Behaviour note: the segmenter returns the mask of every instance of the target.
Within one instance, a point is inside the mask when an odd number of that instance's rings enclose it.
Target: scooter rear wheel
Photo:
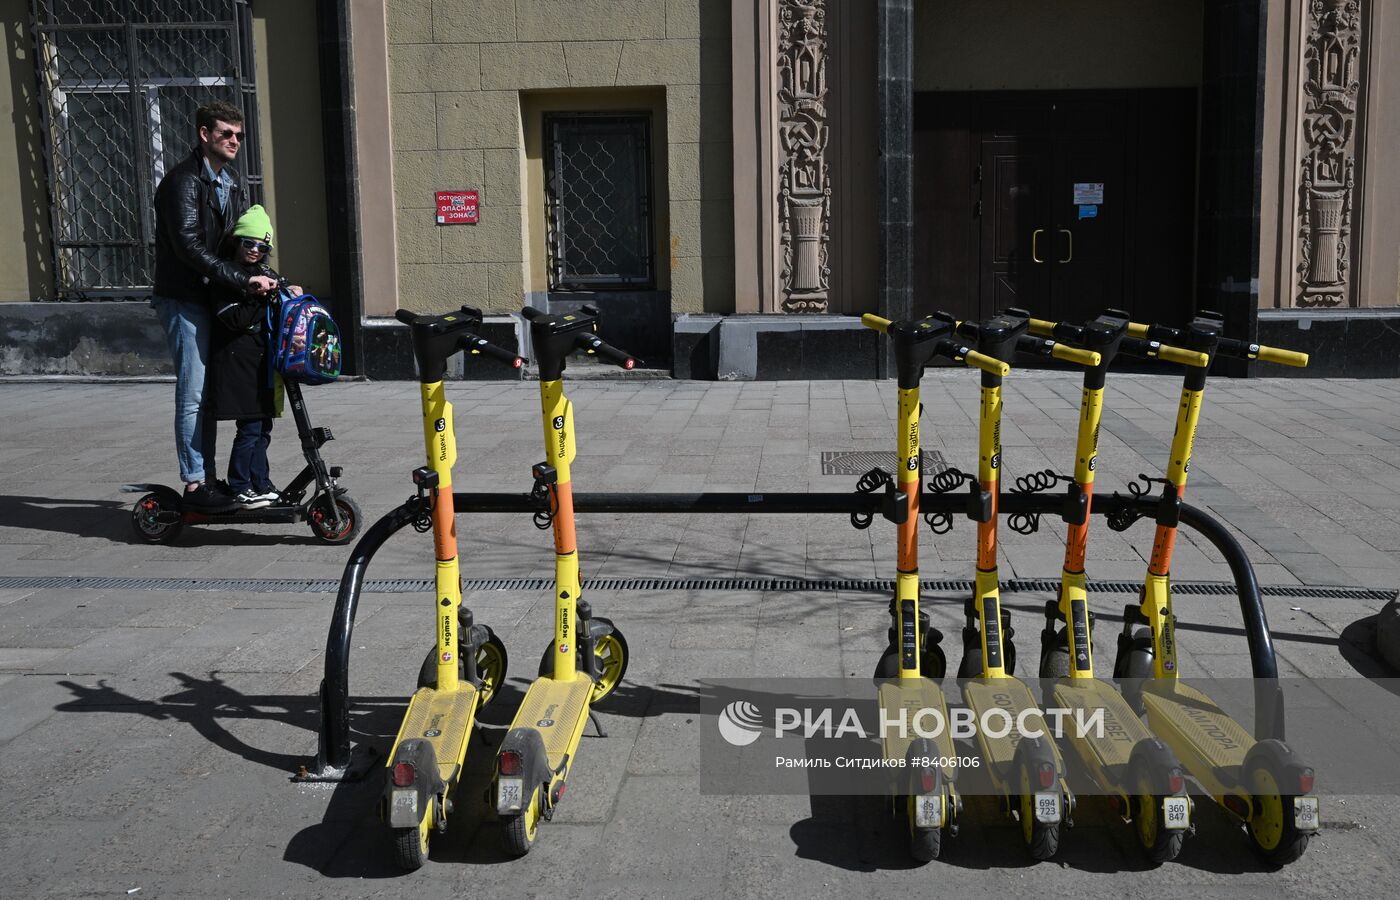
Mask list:
[[[1293,818],[1294,796],[1281,793],[1277,774],[1268,765],[1256,765],[1248,774],[1248,786],[1253,796],[1252,801],[1253,814],[1246,822],[1246,830],[1257,853],[1266,861],[1275,866],[1282,866],[1295,861],[1302,856],[1308,845],[1310,834],[1298,831]]]
[[[528,853],[537,838],[540,815],[540,805],[542,794],[542,788],[536,786],[530,802],[526,808],[504,819],[506,849],[513,856],[522,857]]]
[[[1034,775],[1028,765],[1018,765],[1018,773],[1020,793],[1018,799],[1020,821],[1023,839],[1032,858],[1039,861],[1051,859],[1058,851],[1062,822],[1050,823],[1041,822],[1035,815],[1035,789],[1031,786]]]
[[[905,816],[908,829],[911,856],[918,862],[929,862],[935,860],[941,855],[942,828],[925,829],[916,827],[914,806],[916,799],[911,795],[906,798],[905,807]]]
[[[173,496],[166,496],[159,492],[151,492],[141,497],[133,506],[131,520],[133,530],[138,539],[145,543],[160,544],[173,542],[182,531],[183,523],[178,502]]]
[[[1170,830],[1165,828],[1162,813],[1165,796],[1152,793],[1153,781],[1149,772],[1143,770],[1136,772],[1133,779],[1132,814],[1134,829],[1140,844],[1148,858],[1154,863],[1160,864],[1175,859],[1182,848],[1186,834],[1185,830]]]
[[[394,855],[396,864],[405,871],[414,871],[422,867],[429,857],[429,834],[433,819],[431,801],[428,809],[417,827],[404,827],[392,829],[394,840]]]

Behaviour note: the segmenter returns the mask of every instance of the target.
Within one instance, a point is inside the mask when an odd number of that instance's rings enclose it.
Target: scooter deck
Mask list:
[[[1212,795],[1219,796],[1239,785],[1246,755],[1256,742],[1246,729],[1233,719],[1204,694],[1175,680],[1146,680],[1142,695],[1150,726],[1174,751],[1183,764]]]
[[[416,738],[426,740],[431,744],[438,764],[440,778],[449,785],[455,784],[466,754],[478,703],[478,690],[469,683],[460,683],[456,691],[441,692],[429,687],[419,688],[412,697],[404,720],[394,744],[395,749],[402,740]],[[394,759],[391,751],[389,759]]]
[[[893,679],[879,684],[878,698],[881,709],[886,711],[886,717],[890,717],[890,711],[902,708],[906,711],[907,726],[903,735],[895,728],[886,728],[882,738],[883,759],[905,759],[911,743],[922,736],[914,729],[915,717],[921,710],[936,710],[944,727],[935,729],[935,722],[930,722],[924,726],[925,730],[938,732],[928,738],[936,749],[936,755],[945,759],[954,758],[955,750],[950,732],[946,696],[937,683],[927,678],[912,679]],[[943,770],[945,776],[951,779],[956,775],[955,767],[945,766]]]
[[[545,677],[540,678],[531,684],[511,725],[512,729],[520,727],[531,728],[539,732],[544,742],[551,769],[557,769],[579,741],[588,718],[588,701],[594,685],[589,678],[581,675],[570,681],[564,682]]]
[[[1117,789],[1126,784],[1128,766],[1133,748],[1141,741],[1154,736],[1127,702],[1112,685],[1095,678],[1062,678],[1057,681],[1052,691],[1055,703],[1060,707],[1075,711],[1075,716],[1086,720],[1102,709],[1103,717],[1102,738],[1094,731],[1080,737],[1072,721],[1065,723],[1068,740],[1102,786]]]
[[[1000,787],[1013,781],[1015,753],[1022,736],[1014,724],[1023,712],[1028,712],[1024,721],[1027,731],[1049,733],[1038,705],[1028,687],[1018,679],[1011,676],[997,678],[978,678],[967,681],[963,687],[964,702],[980,719],[988,710],[1001,709],[1010,715],[1013,724],[1005,736],[990,736],[987,729],[979,726],[976,733],[991,776]],[[1051,751],[1059,758],[1054,742],[1050,740]]]

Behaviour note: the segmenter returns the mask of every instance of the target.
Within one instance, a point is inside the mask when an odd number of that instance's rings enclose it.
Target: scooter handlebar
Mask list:
[[[1209,363],[1211,358],[1208,354],[1165,344],[1157,344],[1155,356],[1165,361],[1196,368],[1205,368]]]
[[[1056,359],[1088,367],[1098,366],[1102,359],[1101,354],[1095,351],[1078,348],[1056,341],[1052,347],[1051,356]]]
[[[861,324],[865,327],[884,333],[894,323],[890,320],[870,313],[866,313],[861,316]]]
[[[976,368],[993,375],[1000,376],[1006,376],[1011,370],[1011,366],[1000,360],[974,350],[968,349],[962,356],[962,360],[969,368]]]
[[[627,370],[633,370],[637,364],[637,360],[623,351],[608,344],[590,332],[578,335],[577,346],[587,352]]]
[[[1030,333],[1037,336],[1051,338],[1055,336],[1055,331],[1057,323],[1050,321],[1031,317],[1028,320]]]
[[[509,364],[514,368],[518,369],[523,367],[526,360],[520,356],[496,345],[492,344],[485,339],[473,333],[464,333],[459,340],[459,346],[470,355],[485,355]]]
[[[1302,368],[1308,366],[1310,356],[1306,353],[1259,345],[1254,345],[1258,348],[1252,356],[1261,361]]]

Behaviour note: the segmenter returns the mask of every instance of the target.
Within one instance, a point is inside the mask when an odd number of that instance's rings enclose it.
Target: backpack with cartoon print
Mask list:
[[[338,379],[342,369],[342,346],[338,327],[326,307],[312,295],[306,294],[295,297],[284,291],[280,296],[280,302],[269,305],[270,367],[287,380],[309,385],[325,384]]]

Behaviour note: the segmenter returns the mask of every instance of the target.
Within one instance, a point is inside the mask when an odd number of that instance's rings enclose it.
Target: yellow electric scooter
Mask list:
[[[546,650],[538,678],[530,685],[498,753],[492,796],[505,829],[507,849],[518,857],[527,853],[535,841],[541,819],[550,819],[564,791],[592,705],[606,698],[620,683],[628,663],[628,647],[620,630],[608,619],[593,616],[591,606],[582,597],[570,467],[576,452],[572,406],[564,394],[563,375],[568,355],[579,350],[630,370],[636,361],[597,337],[598,313],[589,306],[574,314],[550,315],[526,306],[522,313],[530,323],[533,351],[538,364],[546,460],[533,468],[537,487],[548,494],[554,539],[556,580],[552,643]]]
[[[1145,712],[1152,731],[1167,743],[1210,796],[1243,823],[1256,851],[1271,864],[1282,865],[1300,858],[1320,824],[1314,769],[1278,738],[1257,739],[1202,692],[1180,683],[1176,654],[1176,624],[1171,604],[1170,567],[1179,516],[1209,367],[1187,369],[1159,508],[1152,552],[1139,604],[1126,607],[1114,673],[1128,701]],[[1217,358],[1221,355],[1301,367],[1307,365],[1308,355],[1223,337],[1223,317],[1202,311],[1183,329],[1130,324],[1130,335],[1168,342]]]
[[[1100,728],[1067,732],[1066,742],[1084,765],[1097,789],[1109,796],[1121,814],[1134,825],[1135,834],[1149,859],[1159,863],[1176,858],[1191,826],[1192,803],[1186,791],[1184,768],[1167,745],[1152,734],[1111,683],[1094,678],[1091,626],[1085,571],[1086,551],[1107,369],[1120,352],[1201,368],[1209,362],[1208,355],[1128,336],[1128,313],[1110,310],[1081,326],[1030,319],[1030,332],[1070,343],[1099,353],[1101,362],[1085,371],[1073,472],[1063,516],[1068,526],[1065,554],[1058,600],[1046,602],[1046,625],[1042,633],[1040,672],[1044,705],[1072,711],[1085,722],[1099,714]]]
[[[419,373],[427,465],[413,472],[421,496],[431,498],[431,520],[436,560],[435,645],[424,662],[419,681],[388,759],[380,814],[392,831],[396,862],[407,871],[420,868],[427,859],[431,831],[444,832],[478,709],[488,703],[504,680],[507,664],[506,650],[489,627],[474,623],[471,611],[461,605],[461,589],[452,490],[452,469],[456,455],[452,404],[445,399],[443,380],[448,359],[461,349],[471,356],[492,356],[520,369],[524,360],[472,333],[482,322],[481,312],[464,306],[457,313],[426,317],[400,309],[395,316],[409,326]]]
[[[945,724],[949,718],[946,698],[936,679],[942,679],[946,665],[937,632],[919,609],[918,522],[922,476],[920,436],[920,383],[923,370],[936,355],[1003,376],[1010,366],[972,350],[954,335],[956,321],[946,314],[898,323],[867,313],[861,324],[891,336],[898,377],[898,418],[896,429],[898,468],[896,487],[908,497],[909,515],[898,527],[896,588],[890,612],[894,620],[889,645],[877,665],[878,699],[887,720],[898,716],[890,711],[902,710],[906,727],[882,730],[883,759],[906,761],[890,793],[896,810],[907,823],[911,855],[922,862],[936,859],[941,851],[943,830],[956,835],[956,816],[962,805],[955,788],[954,746],[948,728],[939,729],[933,738],[917,737],[908,720],[932,709]]]
[[[1013,634],[1000,609],[997,555],[997,535],[1001,457],[1002,375],[983,372],[981,393],[978,483],[990,500],[988,513],[978,524],[978,550],[973,595],[965,604],[964,652],[957,677],[963,681],[963,701],[975,715],[977,740],[992,783],[1002,794],[1004,812],[1017,818],[1030,855],[1037,860],[1050,859],[1058,850],[1062,827],[1072,824],[1074,797],[1060,753],[1029,688],[1014,676]],[[1000,359],[1020,351],[1086,366],[1099,364],[1099,354],[1027,335],[1028,316],[1006,311],[982,323],[959,323],[959,334],[976,341],[979,352]]]

